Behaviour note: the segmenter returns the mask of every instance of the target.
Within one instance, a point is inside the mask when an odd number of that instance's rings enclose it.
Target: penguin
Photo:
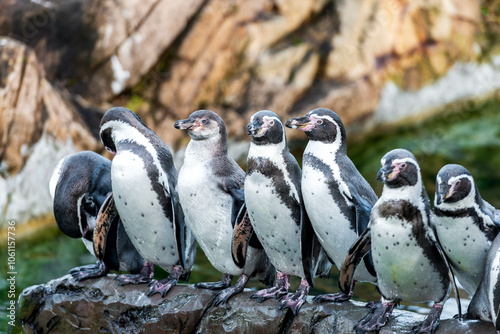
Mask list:
[[[467,319],[479,319],[485,321],[492,322],[495,326],[497,333],[500,334],[500,236],[497,236],[493,241],[488,253],[483,268],[483,274],[479,285],[469,305],[468,311],[465,317]]]
[[[275,271],[253,231],[246,212],[243,189],[245,173],[227,153],[227,137],[225,124],[220,116],[210,110],[200,110],[192,113],[188,119],[180,120],[174,124],[174,128],[187,130],[191,138],[185,152],[184,162],[179,172],[178,185],[179,200],[185,215],[185,219],[200,246],[213,266],[223,274],[220,282],[212,283],[197,283],[194,287],[214,290],[222,289],[213,301],[214,305],[225,304],[230,297],[242,291],[251,276],[255,276],[268,286],[273,284]],[[232,277],[239,276],[237,283],[230,288]]]
[[[106,149],[115,155],[112,161],[111,169],[112,193],[117,211],[129,236],[137,250],[145,260],[161,267],[170,273],[165,280],[151,282],[148,297],[159,292],[163,298],[179,279],[187,280],[193,265],[196,251],[195,239],[185,223],[177,192],[177,171],[174,165],[172,155],[165,143],[150,129],[142,121],[133,111],[120,107],[116,107],[109,110],[103,115],[100,125],[100,138]]]
[[[49,183],[49,191],[53,201],[53,210],[56,222],[60,230],[69,237],[76,238],[81,238],[84,244],[91,254],[95,255],[93,244],[93,237],[99,210],[111,192],[111,161],[94,152],[88,151],[84,151],[68,155],[61,159],[54,170]],[[138,278],[137,283],[148,283],[153,278],[153,267],[143,261],[142,257],[133,246],[119,218],[115,217],[111,222],[108,231],[103,237],[107,240],[105,252],[106,256],[98,260],[95,265],[88,265],[75,268],[69,272],[76,281],[105,276],[111,270],[128,271]],[[120,285],[126,284],[130,276],[122,274],[116,277]]]
[[[495,217],[496,209],[487,202],[482,199],[471,174],[467,169],[460,165],[450,164],[441,168],[436,178],[436,191],[434,201],[434,209],[437,237],[459,281],[469,295],[473,296],[480,282],[487,253],[493,241],[500,230],[500,219]]]
[[[432,333],[438,325],[443,306],[449,296],[454,278],[451,268],[435,236],[432,213],[429,200],[423,184],[419,165],[413,154],[403,149],[395,149],[384,155],[381,161],[382,168],[378,172],[377,179],[384,183],[382,194],[373,207],[369,226],[353,245],[347,255],[341,270],[340,283],[342,291],[349,291],[352,284],[354,270],[366,253],[371,249],[375,269],[377,276],[377,287],[382,297],[380,302],[373,306],[371,312],[354,327],[358,333],[377,331],[386,324],[395,306],[401,301],[411,301],[416,302],[433,301],[433,307],[423,322],[412,328],[412,333]],[[461,316],[460,303],[456,286],[453,284],[457,298],[460,318]]]
[[[247,168],[244,187],[246,206],[250,220],[256,234],[268,256],[277,271],[277,279],[274,287],[258,291],[251,296],[260,302],[269,298],[278,298],[285,295],[280,304],[279,309],[289,308],[296,315],[306,300],[310,286],[314,286],[314,276],[328,277],[331,268],[331,264],[325,252],[318,241],[305,210],[301,192],[301,170],[296,160],[289,151],[286,140],[285,129],[281,120],[278,115],[270,111],[262,110],[253,115],[247,127],[247,133],[252,137],[247,160]],[[300,286],[294,294],[286,295],[290,287],[289,280],[290,274],[301,278]]]
[[[286,123],[287,127],[304,131],[309,140],[303,155],[301,188],[305,207],[315,232],[322,246],[334,264],[340,269],[350,247],[364,231],[369,223],[371,210],[377,199],[375,192],[359,172],[347,155],[347,141],[345,128],[339,116],[333,111],[323,108],[318,108],[309,112],[303,117],[291,118]],[[370,254],[364,257],[364,263],[358,266],[354,280],[375,283],[376,278]],[[352,288],[347,295],[341,293],[326,295],[319,295],[314,298],[314,302],[331,301],[342,301],[350,299],[352,292]]]

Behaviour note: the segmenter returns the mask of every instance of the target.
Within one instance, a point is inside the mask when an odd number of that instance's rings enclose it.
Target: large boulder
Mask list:
[[[113,274],[103,278],[77,283],[68,275],[44,284],[27,288],[20,294],[16,325],[25,333],[70,332],[83,331],[94,333],[257,333],[271,334],[276,333],[354,333],[353,326],[370,311],[362,303],[356,302],[311,304],[312,297],[308,297],[309,302],[304,305],[298,315],[294,317],[291,311],[279,311],[277,300],[269,300],[260,304],[249,298],[251,292],[247,290],[229,300],[226,306],[214,307],[210,305],[217,292],[195,288],[191,285],[179,284],[172,289],[164,299],[158,294],[151,297],[146,297],[147,285],[118,286]],[[454,319],[446,319],[441,322],[435,334],[458,333],[480,334],[495,333],[493,324],[480,321],[461,322]],[[424,319],[423,315],[395,309],[391,320],[380,332],[381,334],[400,333],[410,333],[412,327]]]

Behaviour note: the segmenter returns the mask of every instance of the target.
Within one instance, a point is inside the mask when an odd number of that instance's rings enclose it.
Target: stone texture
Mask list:
[[[0,206],[6,219],[18,219],[22,221],[39,214],[45,214],[52,208],[48,194],[48,182],[52,169],[62,155],[82,150],[97,150],[97,141],[92,135],[77,108],[67,96],[67,92],[54,87],[46,80],[43,68],[38,61],[33,50],[21,43],[12,39],[0,37],[0,156],[1,188],[5,195],[0,197]],[[42,203],[36,203],[41,199]]]
[[[113,275],[99,279],[76,283],[68,275],[44,284],[25,289],[20,295],[16,326],[25,333],[63,332],[68,333],[79,331],[92,333],[103,332],[126,333],[322,333],[354,333],[352,329],[356,322],[369,312],[360,302],[312,304],[310,297],[297,316],[293,317],[292,312],[278,310],[278,300],[268,300],[261,304],[249,299],[250,291],[246,291],[230,299],[226,307],[210,307],[210,302],[217,292],[196,289],[191,285],[180,284],[173,288],[164,299],[157,295],[146,297],[147,285],[118,287]],[[442,320],[435,334],[458,333],[480,334],[495,333],[493,325],[482,321],[460,322],[454,319]],[[397,333],[409,333],[413,325],[423,320],[424,316],[411,312],[396,310],[387,326],[380,331],[381,334]]]

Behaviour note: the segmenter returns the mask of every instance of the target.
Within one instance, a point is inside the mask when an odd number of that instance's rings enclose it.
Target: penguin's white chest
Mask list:
[[[385,219],[381,218],[372,221],[371,231],[372,243],[372,254],[377,276],[378,287],[386,298],[400,299],[408,301],[420,302],[442,298],[447,289],[442,286],[440,274],[425,255],[412,233],[412,225],[394,217]]]
[[[259,172],[254,172],[245,178],[245,199],[248,212],[254,229],[272,264],[280,271],[284,273],[301,277],[306,277],[302,265],[300,234],[301,236],[301,226],[293,218],[290,210],[285,204],[279,196],[271,180]]]
[[[218,271],[232,275],[240,275],[243,271],[235,265],[232,259],[232,241],[233,229],[231,220],[232,214],[232,206],[233,200],[231,196],[220,189],[214,175],[208,174],[209,166],[201,164],[189,164],[186,160],[179,173],[178,186],[178,192],[180,200],[185,216],[186,222],[191,229],[197,241],[211,263]]]
[[[152,183],[160,181],[150,179],[143,161],[141,157],[129,151],[122,151],[113,158],[111,171],[113,192],[115,203],[126,231],[134,245],[143,258],[148,261],[160,266],[169,271],[173,265],[178,264],[179,258],[173,224],[165,215],[160,202],[159,195],[153,189]]]
[[[332,181],[327,179],[324,173],[306,164],[303,166],[302,183],[302,193],[305,206],[312,225],[319,240],[322,246],[338,268],[341,267],[349,249],[353,243],[357,240],[358,236],[350,227],[351,224],[349,219],[339,206],[339,201],[346,201],[339,191],[332,195],[327,182]],[[367,271],[363,262],[358,267],[355,273],[355,279],[359,281],[374,281],[374,278]],[[348,203],[343,207],[348,207]]]
[[[473,221],[473,217],[463,217],[459,218],[445,217],[435,217],[436,229],[439,240],[455,271],[458,279],[465,289],[470,295],[474,295],[475,292],[480,283],[484,266],[489,248],[491,244],[487,239],[485,235]]]

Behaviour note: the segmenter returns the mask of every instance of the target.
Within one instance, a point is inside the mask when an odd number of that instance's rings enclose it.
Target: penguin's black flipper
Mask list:
[[[316,236],[311,223],[304,207],[300,207],[301,222],[300,226],[302,227],[301,232],[301,252],[302,264],[304,269],[305,277],[310,286],[314,288],[314,280],[315,274],[314,261],[313,257],[315,248],[320,247],[319,243]]]
[[[172,218],[176,241],[180,264],[184,270],[186,268],[185,238],[186,236],[184,216],[179,200],[176,195],[171,196],[167,192],[165,188],[165,196],[170,197],[171,206],[172,212]]]
[[[225,191],[233,198],[232,212],[231,221],[233,228],[239,223],[240,223],[242,219],[242,215],[246,215],[246,211],[244,195],[244,190],[241,188],[232,187],[224,188],[220,187]]]
[[[352,201],[354,202],[356,210],[356,220],[357,234],[360,235],[366,230],[370,221],[371,210],[373,206],[367,199],[362,196],[353,196]],[[363,259],[365,265],[368,271],[372,276],[376,277],[376,273],[371,254],[370,251]]]
[[[343,263],[341,270],[340,269],[339,286],[340,290],[346,294],[350,294],[355,270],[363,258],[371,249],[371,234],[370,227],[367,227],[361,235],[350,248]]]
[[[457,287],[455,275],[448,259],[440,244],[434,223],[430,223],[430,230],[432,234],[431,239],[439,253],[441,257],[445,263],[448,270],[448,275],[454,291],[457,304],[459,321],[462,317],[461,303],[458,289]]]
[[[238,219],[233,231],[232,242],[232,257],[234,262],[239,268],[243,268],[245,264],[246,260],[247,251],[250,240],[253,234],[253,228],[247,213],[246,207],[242,206],[238,215]]]
[[[108,234],[112,226],[113,221],[114,221],[118,214],[115,204],[112,192],[108,194],[99,211],[96,220],[96,225],[94,230],[93,245],[95,255],[99,261],[104,261],[105,255],[106,246]]]

